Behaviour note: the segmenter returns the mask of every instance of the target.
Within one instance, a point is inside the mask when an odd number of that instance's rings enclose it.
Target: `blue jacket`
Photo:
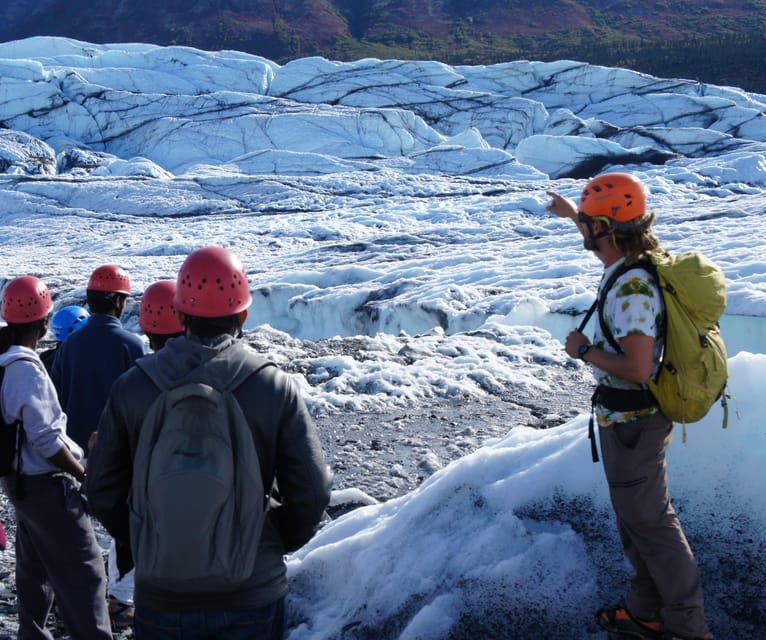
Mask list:
[[[144,344],[139,336],[124,329],[119,319],[114,316],[93,314],[83,327],[69,336],[61,345],[56,354],[51,371],[51,375],[62,407],[68,418],[67,432],[86,452],[89,435],[96,430],[101,413],[105,405],[113,382],[123,373],[132,366],[136,359],[145,354]]]

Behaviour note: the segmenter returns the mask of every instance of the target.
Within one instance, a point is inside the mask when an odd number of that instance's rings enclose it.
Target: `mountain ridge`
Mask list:
[[[0,8],[0,41],[39,35],[59,35],[96,43],[119,42],[145,42],[163,45],[183,45],[208,50],[233,49],[260,55],[281,63],[297,58],[316,55],[344,61],[366,57],[397,59],[431,59],[453,64],[490,64],[516,59],[550,60],[566,58],[610,66],[622,66],[656,75],[688,78],[716,84],[727,84],[766,93],[766,0],[657,0],[649,3],[636,0],[542,0],[532,3],[521,0],[477,0],[470,4],[460,0],[191,0],[153,0],[18,0]]]

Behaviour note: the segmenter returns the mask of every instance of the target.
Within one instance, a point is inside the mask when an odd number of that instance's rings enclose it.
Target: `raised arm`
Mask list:
[[[577,212],[577,206],[573,200],[565,196],[562,196],[552,191],[548,191],[547,194],[552,198],[552,202],[545,208],[550,212],[559,217],[572,219],[576,224],[578,220]]]

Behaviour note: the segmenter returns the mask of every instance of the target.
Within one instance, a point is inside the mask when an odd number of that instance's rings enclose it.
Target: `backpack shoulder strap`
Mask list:
[[[165,377],[160,374],[158,359],[151,355],[138,359],[136,364],[162,392],[189,382],[203,382],[219,391],[236,389],[248,378],[268,366],[277,366],[272,362],[258,354],[242,343],[237,342],[182,378],[170,384]]]
[[[618,354],[624,352],[605,321],[604,310],[607,294],[619,277],[628,272],[635,269],[645,270],[659,287],[660,283],[656,268],[650,260],[643,258],[630,265],[622,264],[610,277],[603,289],[602,295],[598,298],[598,316],[601,329],[605,338]]]
[[[603,311],[605,304],[606,295],[613,285],[617,278],[630,268],[634,266],[628,267],[623,264],[610,275],[603,287],[599,287],[599,294],[592,304],[578,327],[578,331],[582,333],[589,322],[594,313],[598,310],[598,317],[602,332],[609,343],[619,352],[621,351],[610,330],[605,325],[603,318]]]
[[[646,259],[641,259],[629,265],[622,264],[611,274],[605,283],[600,289],[600,294],[591,306],[577,329],[582,332],[595,311],[598,311],[598,318],[601,331],[607,341],[617,353],[622,353],[622,349],[606,323],[604,316],[604,311],[607,295],[618,278],[629,271],[636,269],[642,269],[649,273],[655,282],[659,282],[656,269],[650,260]]]
[[[135,364],[152,382],[160,391],[166,391],[170,388],[165,382],[163,377],[160,376],[156,360],[153,356],[153,353],[136,360]]]
[[[238,341],[229,349],[225,350],[231,352],[226,355],[227,362],[225,364],[230,372],[230,376],[221,376],[222,380],[228,380],[223,389],[234,391],[240,386],[249,378],[269,366],[276,366],[275,363],[267,359],[253,350],[243,342]],[[218,376],[217,369],[213,368],[210,372],[216,384],[210,383],[214,387],[218,388],[216,379]]]
[[[7,426],[15,431],[16,445],[15,451],[16,467],[15,474],[19,479],[22,469],[22,445],[25,436],[25,432],[22,419],[18,419],[11,423],[5,423]],[[35,359],[31,356],[22,354],[12,361],[13,362],[24,360],[34,363]],[[7,365],[0,367],[0,387],[1,389],[4,379]],[[20,498],[23,492],[22,488],[17,486],[17,498]],[[4,423],[4,419],[1,421]]]
[[[0,388],[1,390],[5,376],[6,366],[0,366]],[[21,419],[18,419],[11,423],[8,426],[17,427],[22,423]],[[1,421],[6,424],[4,419],[1,414],[0,417]],[[2,409],[0,405],[0,412]],[[23,432],[23,429],[20,431]],[[0,403],[1,405],[1,400]]]
[[[25,361],[35,363],[37,359],[27,354],[18,354],[16,358],[12,360],[5,365],[0,366],[0,389],[3,383],[7,366],[14,362],[21,361]],[[21,424],[20,418],[15,424]]]

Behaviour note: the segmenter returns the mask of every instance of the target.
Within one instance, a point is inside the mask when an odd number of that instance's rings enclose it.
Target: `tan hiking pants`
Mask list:
[[[665,455],[672,439],[673,425],[662,413],[658,412],[648,417],[632,423],[617,423],[598,429],[603,461],[611,499],[617,518],[617,528],[625,551],[635,571],[626,605],[634,616],[646,619],[662,619],[666,629],[684,637],[703,638],[708,631],[704,613],[701,579],[696,562],[671,503],[668,488]]]

